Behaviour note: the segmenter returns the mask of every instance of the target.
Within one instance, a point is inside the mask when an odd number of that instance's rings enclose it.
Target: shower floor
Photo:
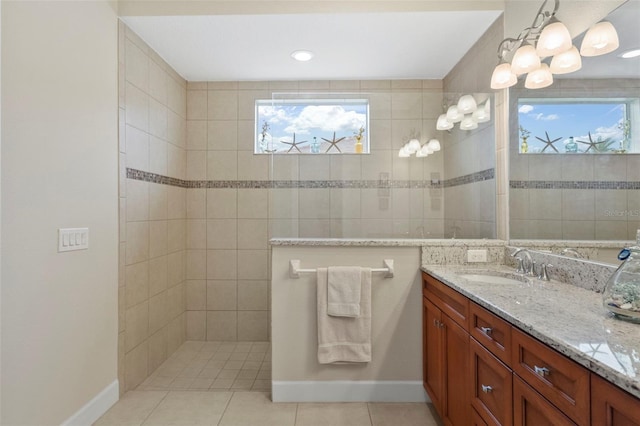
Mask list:
[[[271,391],[271,349],[270,342],[221,342],[187,341],[149,376],[136,390],[220,390]]]

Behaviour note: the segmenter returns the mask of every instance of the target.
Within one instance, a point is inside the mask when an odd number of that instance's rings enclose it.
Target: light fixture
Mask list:
[[[419,140],[414,138],[409,141],[407,145],[405,146],[407,151],[411,154],[415,153],[421,149],[421,145]]]
[[[536,52],[538,56],[542,58],[559,54],[568,50],[572,47],[572,40],[567,27],[554,16],[552,16],[544,27],[536,44]]]
[[[550,66],[550,71],[554,74],[564,74],[573,72],[579,70],[582,66],[582,60],[577,48],[573,46],[568,50],[556,55],[552,58]]]
[[[590,27],[584,37],[581,46],[580,51],[580,55],[589,57],[602,55],[613,51],[619,47],[619,41],[617,33],[614,26],[609,21],[601,21]]]
[[[460,113],[457,107],[457,105],[451,105],[447,110],[446,114],[446,118],[449,122],[453,123],[457,123],[461,121],[463,119],[464,115],[465,114]]]
[[[548,65],[545,63],[543,63],[540,68],[529,73],[526,78],[525,83],[525,87],[529,89],[535,89],[542,88],[550,86],[553,82],[553,76]]]
[[[421,145],[418,139],[413,138],[405,144],[398,152],[398,157],[403,158],[407,158],[415,154],[415,156],[419,158],[423,158],[435,152],[440,150],[440,142],[436,139],[432,139],[428,142]]]
[[[457,107],[458,111],[462,114],[468,114],[473,112],[477,109],[477,105],[475,100],[472,95],[464,95],[458,100]]]
[[[314,56],[313,52],[306,50],[297,50],[291,53],[291,57],[296,60],[301,62],[305,62],[311,60]]]
[[[410,157],[409,151],[408,153],[403,145],[402,149],[401,147],[398,154],[398,156],[401,158],[406,158]]]
[[[510,63],[506,62],[502,62],[494,69],[491,80],[491,89],[501,89],[511,87],[517,83],[517,78],[516,74],[512,71]]]
[[[541,63],[540,58],[537,54],[534,46],[525,41],[521,47],[516,50],[511,65],[512,72],[518,76],[529,72],[539,68]]]
[[[441,147],[440,142],[436,139],[432,139],[425,145],[433,152],[440,151],[441,149]]]
[[[441,114],[438,118],[436,124],[436,129],[439,130],[449,130],[449,129],[453,128],[453,123],[447,120],[447,118],[446,114]]]
[[[621,54],[620,57],[624,59],[629,59],[634,58],[640,56],[640,49],[632,49],[634,50],[629,50]]]
[[[472,130],[477,128],[478,127],[478,123],[476,120],[475,121],[471,115],[466,115],[463,119],[460,124],[460,129],[463,130]]]
[[[531,26],[521,31],[517,38],[506,38],[498,45],[498,61],[491,78],[491,89],[504,89],[517,84],[517,76],[528,74],[525,81],[525,87],[530,89],[546,87],[554,82],[551,74],[564,74],[579,70],[582,66],[581,56],[596,56],[611,52],[618,47],[618,37],[615,29],[610,22],[602,21],[592,26],[585,35],[579,52],[572,44],[571,37],[565,25],[556,18],[556,14],[559,8],[560,0],[554,0],[552,9],[550,0],[544,0],[533,20]],[[551,57],[551,66],[542,63],[540,59]]]

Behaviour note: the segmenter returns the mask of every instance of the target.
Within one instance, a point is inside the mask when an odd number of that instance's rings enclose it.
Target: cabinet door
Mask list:
[[[559,410],[523,381],[517,375],[513,375],[513,382],[514,420],[513,426],[575,426],[575,424]]]
[[[443,417],[444,403],[444,391],[445,387],[444,378],[444,356],[442,332],[441,311],[432,303],[427,299],[423,297],[423,384],[437,412]]]
[[[604,380],[592,373],[591,374],[591,399],[592,425],[596,426],[636,426],[640,425],[640,400]]]
[[[512,401],[512,372],[507,367],[474,339],[470,337],[471,373],[472,381],[471,388],[472,392],[471,399],[472,405],[488,425],[511,425],[513,420]]]
[[[469,334],[449,317],[443,314],[442,317],[444,340],[446,372],[445,385],[446,402],[443,417],[444,425],[468,425],[470,422],[471,408],[470,403],[470,396],[468,390],[471,384],[469,373]]]

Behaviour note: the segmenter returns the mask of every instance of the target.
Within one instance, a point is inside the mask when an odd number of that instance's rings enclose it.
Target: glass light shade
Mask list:
[[[425,145],[433,152],[439,151],[441,150],[441,146],[439,141],[436,139],[432,139]]]
[[[436,127],[437,130],[448,130],[452,128],[453,127],[453,123],[447,120],[446,114],[441,114],[438,118],[437,120]]]
[[[475,121],[471,115],[466,115],[460,124],[460,129],[463,130],[472,130],[477,128],[479,124]]]
[[[477,109],[477,105],[475,100],[472,95],[463,95],[459,100],[457,106],[458,111],[463,114],[467,114],[471,113]]]
[[[398,155],[401,158],[406,158],[410,157],[410,153],[406,151],[405,147],[403,146],[404,147],[400,148]]]
[[[491,80],[491,89],[501,89],[511,87],[517,83],[517,76],[513,73],[511,68],[511,64],[505,62],[496,66],[493,72]]]
[[[446,119],[450,122],[453,123],[457,123],[461,121],[463,119],[464,115],[465,114],[460,113],[456,105],[453,105],[448,108],[446,115]]]
[[[434,150],[430,150],[427,143],[421,147],[421,148],[416,154],[417,157],[426,157],[434,152],[432,151]]]
[[[554,74],[564,74],[573,72],[579,70],[582,66],[581,57],[576,47],[572,46],[568,51],[557,54],[552,58],[550,66],[550,71]]]
[[[407,150],[409,153],[414,153],[420,150],[421,149],[421,145],[419,141],[420,140],[413,138],[415,139],[411,139],[408,143]]]
[[[550,86],[553,82],[553,76],[548,65],[543,62],[539,68],[529,73],[525,81],[525,87],[528,89],[535,89],[542,88]]]
[[[565,25],[554,17],[549,22],[544,28],[536,44],[536,52],[539,57],[544,57],[553,56],[566,51],[572,47],[572,40],[569,32]]]
[[[517,49],[511,63],[511,71],[517,75],[528,73],[540,67],[540,58],[537,54],[536,49],[532,45],[527,42],[524,42],[521,47]]]
[[[619,42],[618,35],[613,25],[607,21],[602,21],[590,27],[583,39],[580,50],[580,55],[588,57],[602,55],[613,51],[619,47]]]
[[[487,113],[484,107],[478,109],[472,113],[472,117],[476,120],[477,123],[484,123],[490,121],[490,117]]]

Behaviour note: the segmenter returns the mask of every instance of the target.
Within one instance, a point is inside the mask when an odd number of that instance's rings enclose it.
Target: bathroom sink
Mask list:
[[[469,281],[496,284],[521,284],[531,282],[528,278],[522,275],[514,273],[502,271],[482,270],[475,270],[473,271],[466,271],[458,274],[460,277]]]

